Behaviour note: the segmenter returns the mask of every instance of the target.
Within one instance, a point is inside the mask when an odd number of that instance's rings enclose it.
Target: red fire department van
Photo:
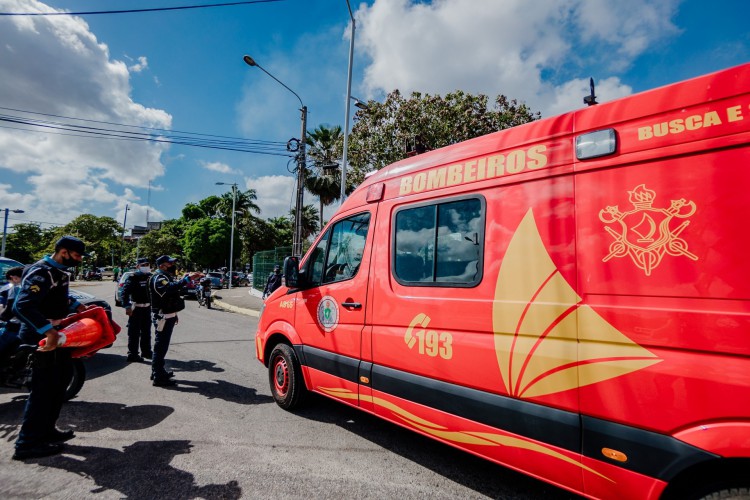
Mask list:
[[[300,262],[288,258],[285,268],[286,284],[267,300],[256,335],[256,357],[268,366],[271,390],[280,407],[295,408],[307,390],[319,393],[430,437],[591,498],[750,498],[750,89],[750,64],[505,130],[400,161],[371,175],[346,201]]]

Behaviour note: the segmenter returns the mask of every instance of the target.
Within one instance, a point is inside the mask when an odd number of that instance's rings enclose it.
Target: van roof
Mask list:
[[[367,177],[345,202],[341,210],[351,209],[366,203],[365,199],[368,186],[391,179],[413,174],[423,170],[505,150],[524,146],[587,131],[614,127],[618,124],[654,114],[662,114],[666,111],[684,108],[697,103],[704,103],[734,95],[748,93],[747,83],[750,79],[750,63],[742,65],[610,101],[559,115],[542,119],[451,145],[402,160],[387,166]],[[386,192],[384,198],[393,197],[393,193]]]

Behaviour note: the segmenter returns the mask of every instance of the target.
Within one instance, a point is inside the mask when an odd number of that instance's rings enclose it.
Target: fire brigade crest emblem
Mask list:
[[[674,256],[684,256],[695,261],[699,258],[688,250],[688,243],[680,236],[690,224],[689,220],[680,221],[677,219],[687,219],[696,212],[696,203],[684,199],[672,200],[668,208],[653,207],[657,192],[648,189],[642,183],[628,193],[633,210],[621,212],[618,206],[608,206],[599,212],[600,221],[615,227],[605,226],[606,230],[614,239],[609,248],[609,253],[601,261],[606,262],[613,258],[630,257],[637,267],[643,270],[647,276],[660,264],[665,255]]]

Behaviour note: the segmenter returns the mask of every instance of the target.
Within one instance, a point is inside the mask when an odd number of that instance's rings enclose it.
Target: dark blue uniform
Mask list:
[[[22,322],[19,335],[23,344],[38,344],[57,321],[67,317],[71,302],[68,296],[69,276],[64,267],[48,256],[24,270],[21,284],[13,306],[15,314]],[[31,392],[25,407],[23,420],[16,447],[33,446],[47,441],[56,431],[55,424],[59,416],[64,399],[66,389],[72,379],[73,367],[69,349],[60,348],[47,352],[34,352]],[[77,308],[80,304],[76,300],[71,306]]]
[[[123,285],[122,294],[123,307],[132,310],[128,323],[128,360],[139,360],[139,347],[143,357],[150,359],[152,355],[151,342],[151,312],[149,290],[149,279],[152,273],[145,273],[137,271],[127,278]]]
[[[183,286],[182,282],[175,281],[171,275],[159,269],[149,278],[149,289],[151,308],[156,328],[152,364],[152,378],[156,385],[169,381],[169,374],[165,369],[165,357],[168,350],[173,329],[177,321],[177,312],[184,307],[184,302],[181,297],[181,293]]]

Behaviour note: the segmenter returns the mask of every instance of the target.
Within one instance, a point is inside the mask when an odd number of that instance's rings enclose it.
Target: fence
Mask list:
[[[264,290],[268,276],[272,273],[275,265],[282,266],[285,257],[292,255],[292,246],[285,246],[283,247],[277,247],[273,250],[256,252],[253,257],[253,287],[261,292]]]

